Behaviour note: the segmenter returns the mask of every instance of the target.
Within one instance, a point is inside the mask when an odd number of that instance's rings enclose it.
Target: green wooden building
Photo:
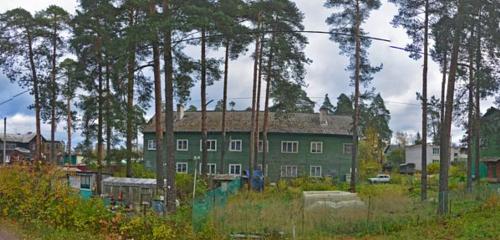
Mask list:
[[[345,176],[350,172],[352,141],[352,118],[348,116],[329,115],[323,110],[318,113],[309,114],[305,113],[297,113],[282,115],[270,113],[270,118],[268,138],[268,159],[266,165],[266,174],[272,182],[282,178],[291,178],[299,176],[326,177],[334,177],[340,180],[345,180]],[[222,167],[225,174],[241,175],[248,169],[251,122],[251,112],[235,111],[228,111],[226,121],[227,130],[226,146],[221,146],[221,112],[207,112],[208,138],[208,161],[210,173],[215,173]],[[201,112],[184,112],[181,107],[175,114],[175,121],[174,125],[176,150],[175,155],[177,173],[193,173],[196,164],[200,170],[199,159],[201,155]],[[144,128],[144,158],[145,166],[150,169],[155,169],[155,121],[153,117]],[[263,143],[260,139],[258,157],[259,169],[261,167]],[[220,165],[221,147],[225,147],[224,167]],[[262,130],[263,113],[261,113],[259,123]]]
[[[481,117],[480,140],[480,164],[479,169],[481,178],[487,178],[491,182],[495,182],[500,183],[500,110],[492,107],[487,110],[487,112]],[[474,160],[473,163],[474,166]]]

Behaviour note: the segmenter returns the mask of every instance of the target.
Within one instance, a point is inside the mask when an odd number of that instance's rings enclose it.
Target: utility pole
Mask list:
[[[3,146],[3,163],[4,165],[8,164],[6,162],[6,127],[7,119],[8,118],[4,117],[4,129]]]

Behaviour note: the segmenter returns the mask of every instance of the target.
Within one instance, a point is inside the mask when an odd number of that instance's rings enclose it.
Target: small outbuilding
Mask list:
[[[114,177],[110,177],[102,180],[102,192],[105,196],[110,198],[112,202],[117,201],[121,203],[126,206],[137,209],[143,205],[147,205],[152,206],[153,201],[156,194],[156,179],[142,178],[132,178]]]
[[[480,160],[487,165],[487,181],[491,183],[500,183],[500,157],[485,157]]]

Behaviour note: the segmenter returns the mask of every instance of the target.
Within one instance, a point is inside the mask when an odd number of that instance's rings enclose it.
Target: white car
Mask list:
[[[389,183],[390,181],[390,176],[386,174],[378,174],[377,176],[373,178],[369,178],[368,181],[371,183]]]

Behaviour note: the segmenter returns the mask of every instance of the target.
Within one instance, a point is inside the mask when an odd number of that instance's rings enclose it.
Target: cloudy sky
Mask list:
[[[369,51],[372,64],[383,64],[383,70],[376,74],[370,87],[375,87],[385,100],[392,117],[390,126],[393,131],[403,131],[414,135],[421,127],[421,112],[419,104],[416,99],[416,92],[421,90],[421,61],[411,60],[405,52],[390,48],[389,45],[404,46],[409,41],[403,29],[396,29],[389,23],[397,10],[394,5],[383,0],[383,5],[379,10],[372,12],[371,17],[364,26],[371,36],[390,39],[391,43],[374,41]],[[325,94],[329,94],[332,101],[336,101],[336,97],[341,93],[349,93],[354,92],[348,81],[348,73],[344,71],[348,58],[339,55],[338,45],[329,40],[327,35],[307,34],[309,44],[306,49],[306,55],[313,61],[307,68],[306,80],[308,85],[306,90],[311,99],[317,102],[317,109],[322,102]],[[231,62],[230,72],[229,99],[236,102],[236,108],[245,108],[251,105],[250,94],[253,65],[248,53],[236,61]],[[33,102],[33,97],[28,94],[24,94],[0,106],[0,117],[8,117],[8,132],[16,132],[20,133],[34,130],[34,112],[27,107]],[[304,25],[307,30],[328,30],[325,20],[329,14],[330,10],[323,7],[324,0],[296,0],[298,7],[304,12],[305,18]],[[0,5],[0,12],[19,7],[25,8],[33,13],[43,9],[52,4],[59,5],[71,13],[75,13],[77,0],[1,0]],[[429,95],[439,96],[441,76],[437,63],[430,62],[429,71]],[[0,73],[0,103],[23,90]],[[222,83],[218,82],[208,88],[208,99],[219,100],[222,94]],[[199,87],[195,86],[192,90],[192,100],[190,104],[200,105]],[[455,126],[452,131],[453,137],[453,142],[458,142],[464,132]],[[59,124],[56,137],[65,141],[64,124]],[[193,57],[199,57],[198,49],[188,48],[188,53]],[[50,129],[49,125],[43,124],[42,131],[45,136],[49,136]],[[491,105],[491,100],[486,100],[482,105],[482,113]],[[223,56],[220,52],[214,51],[207,53],[211,56]],[[148,118],[152,116],[153,108],[147,114]],[[82,138],[77,136],[74,140],[78,141]]]

